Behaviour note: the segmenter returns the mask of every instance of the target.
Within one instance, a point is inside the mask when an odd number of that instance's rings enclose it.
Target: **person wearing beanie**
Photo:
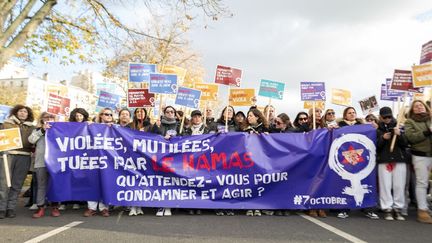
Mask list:
[[[378,172],[379,194],[379,200],[381,208],[385,214],[384,217],[385,220],[405,220],[401,213],[402,210],[405,206],[405,194],[406,172],[407,168],[406,164],[407,160],[405,152],[404,152],[408,144],[405,134],[402,134],[399,127],[397,127],[397,120],[393,117],[392,110],[388,107],[382,107],[379,112],[380,113],[377,131],[377,156]],[[392,136],[396,136],[396,142],[392,151],[391,150]]]

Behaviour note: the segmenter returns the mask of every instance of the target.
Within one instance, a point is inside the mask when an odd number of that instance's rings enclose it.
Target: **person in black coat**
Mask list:
[[[380,110],[380,122],[378,123],[377,134],[377,159],[378,169],[379,195],[380,205],[385,214],[384,218],[387,220],[405,220],[401,213],[402,209],[405,207],[405,189],[407,165],[406,164],[407,160],[405,152],[408,145],[406,135],[401,133],[400,128],[396,126],[398,121],[393,117],[392,110],[388,107],[382,107]],[[391,151],[392,136],[396,135],[396,141],[393,150]]]

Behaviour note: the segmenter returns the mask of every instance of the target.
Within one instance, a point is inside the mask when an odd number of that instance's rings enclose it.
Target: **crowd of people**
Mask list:
[[[256,106],[251,107],[246,114],[240,111],[236,112],[233,106],[225,107],[218,118],[214,117],[213,110],[207,107],[205,117],[200,110],[194,110],[191,114],[191,119],[186,119],[183,130],[181,123],[185,114],[171,106],[164,107],[162,116],[152,124],[148,112],[145,108],[136,108],[132,115],[129,109],[121,109],[118,114],[118,121],[114,121],[114,111],[109,108],[102,109],[92,122],[119,126],[139,131],[158,134],[167,139],[176,136],[190,136],[222,132],[245,132],[257,134],[280,133],[306,133],[316,128],[335,129],[346,126],[353,126],[368,123],[373,125],[377,131],[377,164],[379,191],[379,199],[377,203],[384,214],[384,220],[405,220],[409,203],[417,203],[417,221],[432,224],[432,219],[427,200],[430,173],[432,168],[432,132],[430,107],[422,101],[414,100],[406,116],[406,122],[398,123],[389,107],[380,108],[379,117],[370,114],[364,119],[358,118],[356,110],[352,107],[345,108],[340,119],[333,109],[322,110],[317,108],[314,115],[312,109],[307,112],[299,112],[293,121],[284,113],[276,115],[274,107],[269,104],[262,113]],[[3,166],[0,166],[0,219],[16,217],[17,200],[30,167],[33,171],[32,200],[37,207],[33,218],[43,217],[47,208],[51,208],[51,216],[56,217],[60,216],[60,209],[66,203],[74,204],[73,208],[79,208],[80,202],[46,202],[46,191],[49,178],[44,159],[45,149],[45,135],[55,117],[47,112],[41,114],[35,127],[33,112],[28,106],[17,105],[11,111],[9,116],[0,127],[2,129],[19,127],[24,147],[6,152],[8,160],[12,187],[6,187]],[[102,216],[109,217],[111,207],[100,201],[89,201],[84,216],[89,217],[96,215],[99,209]],[[88,112],[81,108],[76,108],[70,113],[69,122],[91,122]],[[255,209],[246,211],[247,216],[276,215],[290,215],[290,210],[261,210]],[[326,209],[308,211],[309,215],[315,217],[327,217]],[[366,216],[373,219],[379,219],[375,208],[363,209]],[[172,216],[171,208],[158,208],[156,216]],[[131,216],[143,214],[142,207],[125,208]],[[227,215],[231,216],[235,214],[233,210],[214,210],[217,216]],[[340,218],[349,218],[349,210],[339,210],[334,213]],[[201,209],[190,209],[188,214],[201,214]],[[390,148],[393,135],[397,137],[394,149]],[[408,190],[411,181],[415,181],[414,192]]]

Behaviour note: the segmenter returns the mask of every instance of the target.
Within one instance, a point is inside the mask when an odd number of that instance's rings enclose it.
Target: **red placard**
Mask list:
[[[47,112],[58,115],[62,115],[69,116],[70,108],[70,99],[65,97],[60,96],[50,93],[49,92],[48,101],[48,107]]]
[[[216,69],[215,83],[216,83],[233,86],[240,87],[241,78],[242,72],[242,70],[234,68],[218,65]]]
[[[128,89],[128,107],[131,108],[150,107],[154,107],[155,103],[155,99],[154,96],[156,96],[152,93],[149,93],[148,89]]]
[[[420,64],[427,63],[432,61],[432,41],[429,41],[429,42],[423,45],[422,46],[421,56],[420,60]]]
[[[412,71],[410,70],[399,70],[395,69],[390,89],[395,90],[399,90],[413,92],[421,93],[423,90],[418,88],[414,88],[413,86],[412,75]]]

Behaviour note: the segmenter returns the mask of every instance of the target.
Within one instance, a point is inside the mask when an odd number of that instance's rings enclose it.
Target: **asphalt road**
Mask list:
[[[76,210],[68,209],[58,218],[47,216],[40,219],[32,219],[31,216],[33,212],[22,206],[22,200],[15,219],[0,219],[0,242],[25,242],[69,224],[75,221],[77,225],[46,238],[43,242],[355,242],[359,240],[369,242],[431,242],[432,225],[426,225],[415,222],[415,209],[410,209],[410,214],[406,221],[398,221],[372,220],[365,217],[359,212],[352,212],[349,219],[337,219],[333,213],[326,218],[318,218],[318,221],[312,222],[300,214],[296,214],[289,216],[272,216],[248,217],[241,212],[234,216],[215,216],[211,210],[199,216],[192,216],[183,211],[174,211],[174,215],[170,217],[154,217],[154,209],[145,209],[145,215],[131,217],[116,210],[107,218],[100,216],[86,218],[82,216],[84,209]],[[317,224],[325,225],[324,228]]]

